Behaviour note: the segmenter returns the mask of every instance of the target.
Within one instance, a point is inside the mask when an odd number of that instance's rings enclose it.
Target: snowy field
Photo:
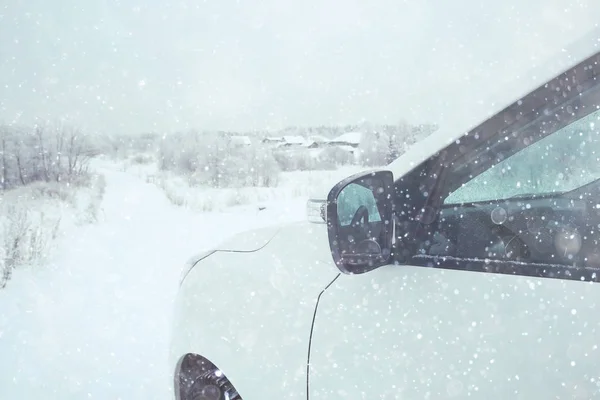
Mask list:
[[[315,170],[282,172],[279,177],[277,187],[214,188],[190,184],[188,177],[166,171],[158,171],[155,162],[147,165],[133,165],[129,163],[121,163],[121,169],[134,175],[141,179],[159,186],[172,203],[194,211],[207,212],[229,210],[256,209],[256,206],[271,208],[279,208],[282,203],[287,204],[294,202],[304,207],[305,200],[309,198],[325,198],[332,187],[341,180],[365,168],[357,165],[345,165],[333,170]]]
[[[266,209],[259,211],[256,204],[225,208],[212,212],[199,212],[196,206],[186,207],[174,205],[159,186],[149,182],[144,171],[124,168],[107,162],[96,162],[96,170],[105,177],[106,187],[97,222],[75,226],[57,239],[44,267],[16,269],[7,287],[0,291],[0,399],[165,399],[172,395],[171,386],[172,372],[167,363],[171,313],[182,266],[188,258],[199,251],[209,248],[236,232],[282,222],[306,219],[305,201],[311,189],[319,189],[326,181],[341,178],[354,171],[332,171],[319,179],[318,172],[291,174],[281,190],[258,200],[268,203]],[[188,190],[187,196],[190,200],[196,195]]]

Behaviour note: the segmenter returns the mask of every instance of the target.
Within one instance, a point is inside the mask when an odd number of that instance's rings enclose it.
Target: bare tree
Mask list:
[[[67,144],[65,149],[67,161],[67,175],[69,182],[72,182],[74,178],[87,173],[88,171],[89,162],[97,153],[90,143],[89,138],[82,133],[80,129],[71,127],[67,129],[65,135]]]
[[[25,128],[16,126],[0,125],[0,191],[37,181],[59,181],[66,180],[71,182],[78,177],[86,174],[90,159],[97,154],[88,137],[83,134],[80,129],[62,124],[51,126],[47,124],[39,124],[32,128]]]
[[[2,186],[2,190],[6,190],[9,183],[8,172],[8,153],[7,142],[8,130],[4,127],[0,127],[0,154],[1,160],[2,174],[0,177],[0,182]]]
[[[63,127],[59,125],[58,129],[55,129],[55,154],[53,155],[55,168],[56,168],[56,181],[59,182],[63,179],[63,170],[61,161],[63,157],[63,153],[65,138],[65,129],[61,128]]]
[[[47,159],[47,150],[45,146],[45,141],[46,131],[45,126],[40,125],[36,125],[35,130],[35,134],[37,141],[37,149],[41,160],[41,164],[43,175],[46,181],[50,181],[50,177],[48,164]]]
[[[14,144],[14,155],[17,168],[18,175],[19,181],[21,185],[25,185],[26,184],[25,180],[23,167],[22,162],[22,148],[21,143],[22,145],[22,140],[20,139],[15,139]]]

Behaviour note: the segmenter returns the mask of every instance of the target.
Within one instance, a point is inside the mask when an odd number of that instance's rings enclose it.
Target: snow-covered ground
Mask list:
[[[0,294],[0,399],[164,399],[170,396],[171,371],[166,362],[170,329],[170,317],[182,266],[191,255],[214,245],[236,232],[266,225],[305,219],[305,198],[271,203],[268,208],[260,212],[255,208],[233,208],[226,212],[200,213],[171,204],[161,189],[130,172],[125,172],[107,164],[100,164],[99,171],[105,176],[107,184],[99,221],[95,224],[80,226],[64,237],[57,239],[55,250],[44,268],[16,270],[10,283]]]
[[[300,200],[305,201],[309,198],[325,198],[331,188],[340,180],[365,168],[358,165],[346,165],[334,170],[294,171],[280,172],[277,187],[212,188],[199,185],[190,185],[189,177],[166,171],[158,171],[155,163],[147,165],[138,165],[124,164],[121,168],[139,177],[160,187],[172,203],[196,211],[205,212],[229,210],[233,207],[252,208],[257,205],[278,208],[280,203],[294,202]]]
[[[10,281],[11,273],[15,267],[19,269],[25,266],[34,268],[45,263],[47,254],[51,252],[56,238],[67,234],[75,227],[97,222],[100,212],[100,205],[104,191],[105,183],[103,175],[92,175],[83,177],[73,184],[53,182],[37,182],[5,191],[0,192],[0,290]]]

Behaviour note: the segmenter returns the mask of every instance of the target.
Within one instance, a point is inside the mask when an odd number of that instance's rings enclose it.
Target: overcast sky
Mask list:
[[[600,14],[600,0],[429,0],[425,1],[377,0],[269,0],[259,1],[205,0],[84,1],[78,0],[0,0],[0,122],[30,123],[35,118],[69,118],[91,131],[112,132],[171,131],[193,127],[203,129],[274,129],[292,125],[343,124],[365,121],[394,123],[403,118],[413,122],[439,121],[446,114],[455,114],[514,75],[520,74],[589,30]]]

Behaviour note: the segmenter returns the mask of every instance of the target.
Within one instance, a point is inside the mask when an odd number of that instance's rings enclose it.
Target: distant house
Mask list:
[[[231,136],[231,142],[234,146],[239,147],[250,146],[252,143],[249,137],[247,136]]]
[[[283,141],[283,137],[265,137],[262,141],[263,144],[275,144],[282,143]]]
[[[307,140],[304,137],[300,136],[283,136],[283,142],[279,144],[279,147],[294,147],[306,145]]]
[[[324,144],[330,141],[329,140],[329,139],[323,136],[319,135],[313,135],[309,137],[309,142],[319,144]]]
[[[267,137],[262,140],[262,144],[270,144],[274,145],[278,148],[306,148],[313,149],[321,147],[328,142],[327,138],[320,136],[312,136],[308,139],[302,136],[296,135],[284,135],[280,137]]]
[[[311,149],[321,148],[321,147],[329,142],[329,141],[330,140],[323,136],[317,135],[313,135],[315,136],[311,136],[304,144],[304,147]]]
[[[349,146],[353,148],[357,148],[361,142],[362,136],[362,132],[348,132],[328,141],[328,145],[333,146]]]
[[[279,137],[270,137],[262,139],[262,143],[275,145],[278,148],[285,148],[296,147],[307,146],[307,141],[304,137],[300,136],[283,136]]]

